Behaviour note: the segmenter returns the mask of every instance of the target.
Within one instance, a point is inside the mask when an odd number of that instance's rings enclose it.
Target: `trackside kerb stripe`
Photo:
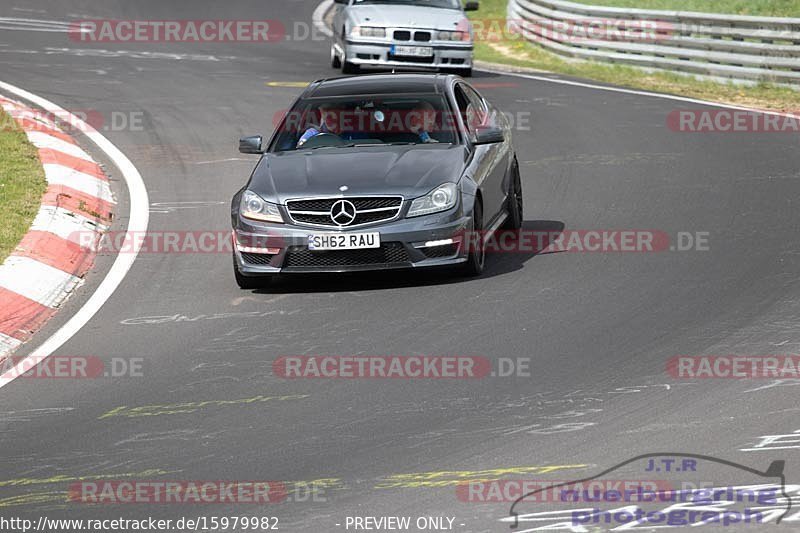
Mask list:
[[[0,82],[0,89],[13,94],[57,116],[69,117],[70,122],[111,159],[120,171],[129,191],[130,203],[130,216],[127,230],[133,234],[146,232],[149,224],[149,199],[145,185],[139,172],[130,160],[112,143],[88,124],[50,101],[8,83]],[[126,276],[139,253],[142,243],[132,239],[128,246],[131,253],[119,254],[106,276],[95,291],[78,311],[57,331],[25,359],[18,361],[13,369],[0,376],[0,387],[7,385],[20,375],[30,365],[25,361],[29,358],[40,360],[49,356],[83,328],[114,293]],[[56,141],[47,141],[48,137],[42,132],[41,144],[47,144]],[[82,150],[73,154],[82,160],[86,154]],[[66,142],[57,140],[62,146],[71,146]]]
[[[55,308],[63,301],[66,296],[81,284],[83,280],[63,271],[26,256],[10,255],[0,267],[0,286],[23,296],[44,306]]]
[[[21,341],[27,340],[30,336],[31,332],[37,329],[51,317],[55,310],[45,306],[16,293],[0,287],[0,300],[6,304],[0,311],[0,333]]]
[[[91,157],[77,145],[51,136],[44,132],[32,131],[27,133],[28,138],[35,147],[42,149],[51,149],[71,155],[87,161],[92,161]]]

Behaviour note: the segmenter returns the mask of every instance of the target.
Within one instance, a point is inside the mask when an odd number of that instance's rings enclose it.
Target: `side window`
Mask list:
[[[458,111],[467,130],[470,141],[474,141],[476,132],[476,121],[477,111],[475,102],[470,98],[467,87],[460,83],[454,88],[454,93],[458,107]]]
[[[474,132],[478,126],[486,125],[488,122],[488,112],[485,103],[475,90],[468,86],[464,86],[464,91],[469,101],[468,112],[468,126],[471,132]]]

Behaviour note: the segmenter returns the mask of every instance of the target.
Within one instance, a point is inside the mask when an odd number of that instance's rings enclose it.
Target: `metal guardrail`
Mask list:
[[[737,80],[764,81],[783,84],[800,85],[800,18],[750,17],[746,16],[674,11],[663,11],[594,6],[561,0],[508,0],[508,21],[509,29],[557,54],[574,58],[617,63]]]

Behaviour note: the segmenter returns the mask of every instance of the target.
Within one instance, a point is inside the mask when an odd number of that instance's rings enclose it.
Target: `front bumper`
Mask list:
[[[363,66],[421,68],[471,68],[473,60],[473,44],[443,44],[398,42],[377,42],[347,41],[345,52],[339,51],[340,55],[345,57],[347,62]],[[406,46],[430,46],[433,50],[433,56],[429,58],[400,57],[392,55],[391,50],[393,45]]]
[[[245,276],[268,275],[282,273],[343,272],[445,266],[466,262],[467,254],[463,236],[470,228],[471,216],[463,214],[459,207],[452,211],[373,225],[341,232],[334,229],[308,228],[297,225],[273,224],[264,224],[238,217],[238,227],[233,230],[235,259],[239,270]],[[381,249],[325,251],[312,251],[308,249],[308,235],[314,233],[363,233],[380,232]],[[452,244],[445,243],[452,238]],[[252,253],[259,250],[263,253]]]

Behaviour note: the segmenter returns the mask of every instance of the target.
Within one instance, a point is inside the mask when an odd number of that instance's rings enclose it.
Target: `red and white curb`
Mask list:
[[[88,242],[97,242],[101,234],[108,230],[115,204],[107,177],[99,165],[68,135],[42,113],[34,110],[19,102],[0,96],[0,106],[16,120],[38,152],[48,184],[39,211],[29,231],[16,248],[0,267],[0,360],[4,359],[31,337],[81,284],[95,257],[95,252],[84,244]],[[86,239],[86,234],[94,234],[93,240]]]

